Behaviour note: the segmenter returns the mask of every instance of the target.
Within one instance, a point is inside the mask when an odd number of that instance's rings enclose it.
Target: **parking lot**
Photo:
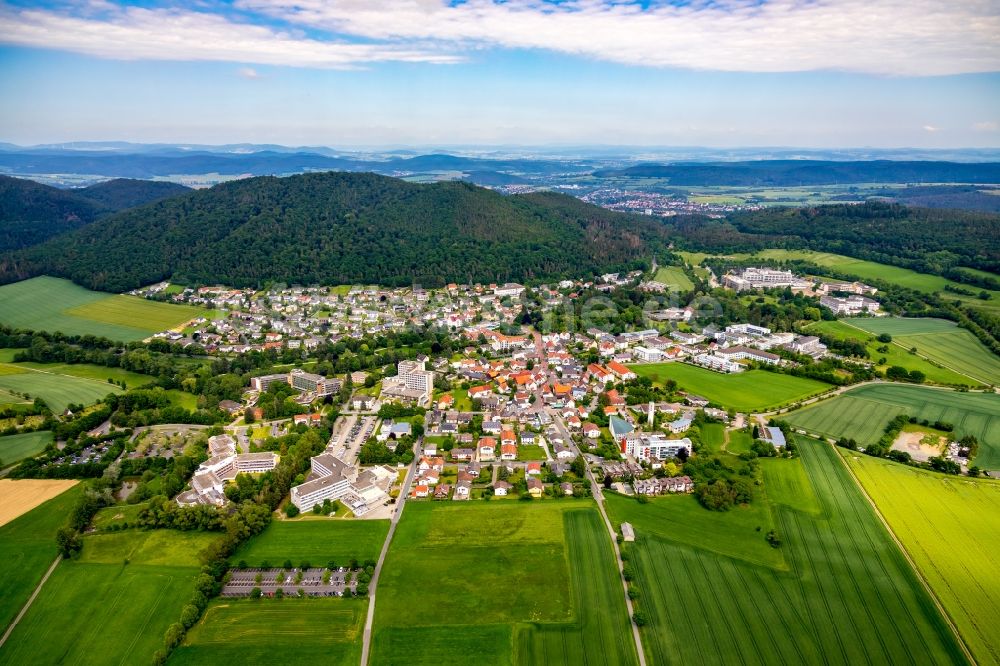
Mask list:
[[[346,575],[351,574],[352,581],[345,586],[353,592],[356,587],[356,572],[352,572],[345,568],[330,570],[323,568],[312,568],[304,570],[296,568],[288,570],[277,568],[250,568],[231,570],[229,579],[221,591],[221,597],[248,597],[255,586],[259,588],[264,596],[272,596],[280,587],[285,595],[296,595],[300,589],[307,596],[323,597],[343,596]],[[329,572],[329,579],[325,584],[323,578]]]

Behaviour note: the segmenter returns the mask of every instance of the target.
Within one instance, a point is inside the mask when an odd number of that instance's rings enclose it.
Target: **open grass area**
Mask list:
[[[626,545],[639,594],[637,604],[649,622],[641,630],[648,663],[748,664],[883,663],[957,664],[967,663],[958,643],[900,551],[868,505],[832,447],[800,437],[801,459],[768,461],[764,474],[764,496],[758,500],[763,514],[771,516],[782,545],[777,551],[788,568],[744,556],[765,543],[766,523],[758,533],[749,522],[739,521],[739,530],[713,521],[714,515],[688,498],[667,497],[643,505],[629,498],[609,497],[608,506],[613,522],[631,521],[636,528],[636,543]],[[692,505],[710,520],[691,515],[679,520],[672,512]],[[699,539],[683,538],[698,531]]]
[[[244,560],[251,566],[259,566],[265,561],[274,566],[279,566],[288,558],[297,566],[304,560],[315,566],[326,566],[331,560],[343,567],[351,558],[360,561],[377,560],[389,528],[389,520],[353,520],[321,519],[323,520],[273,521],[262,534],[254,537],[238,550],[229,560],[234,563]]]
[[[782,419],[809,432],[831,438],[853,438],[863,446],[875,443],[881,436],[887,424],[894,416],[904,413],[922,420],[947,422],[953,424],[955,436],[959,438],[967,434],[975,435],[980,440],[980,450],[973,463],[985,469],[1000,469],[1000,395],[988,393],[966,393],[926,387],[892,384],[860,386],[835,397],[783,415]]]
[[[518,448],[518,454],[517,459],[521,461],[544,461],[547,459],[543,448],[538,445],[520,445]]]
[[[666,285],[670,288],[681,291],[688,291],[693,289],[694,285],[681,266],[663,266],[658,268],[653,280]]]
[[[842,454],[853,472],[942,604],[978,663],[983,664],[1000,664],[1000,594],[1000,577],[996,573],[995,554],[1000,546],[1000,482],[946,476],[843,450]]]
[[[6,467],[26,458],[32,457],[42,452],[46,446],[53,441],[52,431],[38,431],[0,437],[0,467]]]
[[[886,333],[892,336],[893,344],[904,350],[916,349],[918,354],[954,371],[987,384],[1000,384],[1000,358],[991,352],[970,332],[949,321],[940,319],[892,318],[859,318],[846,320],[845,323],[876,335]]]
[[[372,664],[584,664],[635,664],[636,657],[611,545],[592,501],[567,500],[540,502],[409,503],[394,539],[379,585]],[[432,649],[413,650],[416,645]]]
[[[317,664],[356,666],[360,659],[363,629],[367,607],[367,599],[306,598],[300,599],[218,600],[209,606],[200,622],[193,627],[168,661],[171,666],[238,663],[247,664],[280,664],[313,666]]]
[[[683,363],[670,362],[666,363],[629,365],[637,375],[648,377],[660,385],[668,379],[674,379],[681,389],[704,397],[726,408],[731,408],[741,411],[759,411],[783,406],[830,389],[830,385],[819,381],[761,370],[752,370],[734,374],[724,374]]]
[[[22,372],[11,374],[0,374],[0,389],[21,394],[26,393],[33,398],[38,397],[42,398],[53,412],[58,413],[64,411],[69,404],[78,404],[89,405],[110,393],[123,392],[120,387],[103,381],[38,371],[21,368]],[[10,365],[2,365],[1,367],[15,367]]]
[[[91,364],[70,364],[21,362],[17,363],[0,365],[0,369],[7,367],[38,371],[84,379],[89,379],[105,383],[110,379],[117,382],[124,381],[127,388],[136,388],[154,381],[154,377],[118,368],[113,368]]]
[[[58,553],[55,541],[56,532],[63,526],[83,487],[78,485],[0,527],[0,559],[4,564],[0,571],[0,632],[6,629],[25,603]]]
[[[165,531],[130,531],[109,535],[86,536],[79,560],[63,560],[0,652],[0,664],[53,663],[97,664],[150,663],[154,653],[161,647],[165,629],[179,618],[181,609],[190,599],[198,569],[197,552],[219,535]]]
[[[44,276],[0,287],[0,323],[19,328],[61,332],[74,335],[95,335],[123,341],[139,340],[159,331],[174,327],[196,317],[208,314],[207,310],[195,307],[149,301],[141,298],[90,291],[67,280]]]

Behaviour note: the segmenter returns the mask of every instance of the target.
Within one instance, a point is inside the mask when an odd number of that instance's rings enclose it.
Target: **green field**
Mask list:
[[[29,457],[33,457],[44,450],[46,446],[53,441],[52,431],[38,431],[0,437],[0,467],[5,467]]]
[[[177,326],[193,318],[211,313],[207,310],[195,307],[149,301],[141,298],[90,291],[67,280],[44,276],[0,287],[0,323],[17,328],[62,332],[71,335],[95,335],[123,341],[141,340],[153,333]]]
[[[955,426],[955,435],[959,438],[967,434],[975,435],[980,441],[980,451],[973,463],[985,469],[1000,469],[1000,395],[988,393],[966,393],[926,387],[892,384],[859,386],[840,395],[783,415],[782,419],[811,433],[833,438],[853,438],[863,446],[874,443],[881,437],[885,427],[894,416],[904,413],[922,420],[950,422]]]
[[[759,411],[779,407],[828,390],[830,385],[814,380],[760,370],[752,370],[734,374],[724,374],[683,363],[669,362],[664,363],[633,365],[628,366],[639,375],[651,378],[656,383],[662,383],[668,379],[674,379],[680,388],[708,399],[725,407],[743,411]]]
[[[842,450],[849,465],[948,613],[979,664],[1000,664],[1000,633],[996,629],[1000,624],[1000,578],[996,572],[995,554],[1000,546],[1000,482],[945,476]]]
[[[389,528],[389,520],[351,520],[323,519],[319,520],[272,521],[262,534],[254,537],[238,550],[229,560],[234,563],[244,560],[251,566],[259,566],[265,561],[274,566],[279,566],[288,558],[297,566],[304,560],[315,566],[325,566],[332,560],[342,567],[354,557],[361,562],[368,560],[377,560]]]
[[[543,448],[538,445],[523,445],[518,446],[518,452],[517,459],[521,461],[544,461],[547,459]]]
[[[0,365],[0,369],[16,368],[18,371],[13,374],[0,374],[0,390],[29,394],[32,398],[41,397],[55,414],[65,410],[68,405],[74,403],[88,405],[109,394],[122,392],[121,388],[103,381],[83,378],[19,368],[13,365]]]
[[[610,496],[607,503],[614,523],[633,522],[638,540],[627,548],[639,593],[638,604],[649,622],[641,631],[648,664],[813,664],[966,663],[962,650],[910,567],[863,497],[831,446],[802,438],[798,441],[801,459],[768,461],[763,470],[765,495],[774,487],[774,494],[757,500],[772,519],[783,546],[778,551],[788,568],[749,559],[741,554],[764,543],[769,524],[737,519],[724,530],[709,522],[699,526],[703,536],[696,541],[676,538],[677,520],[666,523],[662,519],[687,503],[686,498],[661,498],[644,505],[627,498]]]
[[[85,536],[83,552],[78,560],[64,560],[57,568],[0,652],[0,664],[54,663],[96,664],[151,663],[153,654],[162,646],[165,629],[178,620],[182,608],[192,596],[194,580],[199,571],[198,552],[217,536],[205,533],[151,532],[128,531],[110,535]]]
[[[233,662],[246,664],[331,665],[356,666],[360,660],[361,638],[368,601],[361,599],[307,598],[303,599],[218,600],[211,604],[200,622],[190,630],[181,646],[174,651],[168,663],[172,666],[180,665],[225,664]]]
[[[154,377],[122,369],[90,364],[70,364],[21,362],[17,363],[5,364],[0,367],[6,367],[33,370],[72,377],[93,380],[107,384],[108,379],[125,383],[128,388],[136,388],[155,381]]]
[[[872,363],[876,363],[881,357],[886,359],[885,363],[876,365],[877,369],[883,371],[891,366],[900,366],[910,371],[915,370],[923,372],[928,382],[947,385],[982,386],[981,382],[935,363],[919,355],[913,354],[897,344],[886,344],[878,342],[873,334],[849,324],[855,320],[842,319],[837,320],[814,322],[807,327],[810,333],[828,336],[839,339],[853,339],[864,343]],[[886,347],[888,351],[882,352],[877,350],[882,347]]]
[[[681,266],[665,266],[659,267],[653,279],[655,281],[664,284],[673,289],[681,291],[689,291],[694,288],[694,285]]]
[[[957,372],[987,384],[1000,384],[1000,358],[993,354],[970,332],[949,321],[940,319],[884,318],[860,318],[843,320],[848,324],[876,335],[886,333],[891,335],[895,344],[905,350],[916,348],[918,354]]]
[[[532,502],[409,503],[395,536],[378,586],[372,664],[635,664],[636,656],[611,544],[593,502],[568,500]]]
[[[55,542],[56,531],[63,526],[83,487],[77,484],[65,492],[0,527],[0,559],[4,564],[0,571],[0,633],[7,628],[24,604],[58,554]],[[0,660],[4,653],[0,649]]]

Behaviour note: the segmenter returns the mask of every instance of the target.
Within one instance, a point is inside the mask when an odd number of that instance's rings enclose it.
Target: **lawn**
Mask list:
[[[0,527],[0,560],[5,564],[0,569],[0,626],[5,630],[24,604],[58,554],[55,542],[55,535],[58,529],[63,526],[83,487],[78,485]],[[4,653],[0,649],[0,660]]]
[[[93,380],[107,384],[109,379],[118,382],[125,382],[127,389],[136,388],[155,381],[154,377],[122,369],[90,364],[56,364],[23,362],[0,366],[26,369],[79,378]]]
[[[26,393],[33,398],[38,397],[42,398],[53,412],[60,413],[70,404],[91,404],[111,393],[123,392],[120,387],[103,381],[37,371],[21,368],[21,372],[13,374],[0,374],[0,389],[11,392]],[[0,368],[11,368],[16,366],[3,364]]]
[[[658,268],[653,280],[666,285],[671,288],[681,291],[689,291],[694,288],[694,285],[681,266],[664,266]]]
[[[43,451],[46,446],[53,441],[52,431],[38,431],[0,437],[0,467],[8,466],[26,458],[35,456]]]
[[[641,631],[648,663],[734,664],[739,663],[849,664],[874,663],[966,664],[958,643],[903,556],[863,497],[831,446],[799,438],[800,459],[768,461],[764,468],[764,496],[755,501],[763,514],[771,516],[782,545],[776,552],[788,568],[746,557],[765,543],[768,522],[757,532],[752,521],[738,520],[720,526],[712,513],[697,506],[692,498],[676,497],[658,499],[644,505],[625,497],[609,497],[608,507],[616,524],[628,519],[635,526],[637,541],[627,547],[639,594],[638,605],[649,622]],[[677,508],[688,513],[682,517],[673,515]]]
[[[198,316],[207,315],[209,311],[196,307],[155,302],[135,297],[90,291],[67,280],[44,276],[0,287],[0,323],[17,328],[62,332],[71,335],[95,335],[123,341],[140,340],[155,332],[174,327]]]
[[[308,561],[314,566],[326,566],[331,560],[342,566],[352,559],[365,560],[377,560],[389,528],[389,520],[356,520],[322,519],[324,520],[273,521],[262,534],[254,537],[239,549],[229,560],[234,563],[244,560],[251,566],[259,566],[265,561],[274,566],[278,566],[290,559],[297,567],[302,561]]]
[[[64,560],[57,568],[0,653],[0,664],[51,663],[100,664],[119,663],[149,663],[162,644],[165,629],[179,618],[181,609],[190,599],[195,578],[199,571],[197,553],[219,535],[166,531],[130,531],[109,535],[86,536],[79,560]]]
[[[217,600],[212,603],[199,623],[190,630],[181,646],[176,649],[168,663],[172,666],[192,664],[222,664],[237,662],[246,664],[331,665],[355,666],[359,663],[367,603],[365,599],[308,598],[304,599]]]
[[[610,541],[592,501],[564,500],[541,502],[408,503],[395,536],[379,583],[372,664],[464,664],[470,662],[496,664],[635,664],[636,657]],[[413,650],[415,645],[434,649]]]
[[[823,392],[831,388],[828,384],[819,381],[761,370],[752,370],[734,374],[724,374],[683,363],[670,362],[666,363],[632,365],[628,366],[639,375],[651,378],[656,383],[662,383],[669,378],[675,380],[680,388],[704,397],[717,404],[740,411],[760,411],[780,407]]]
[[[892,384],[860,386],[840,395],[783,415],[784,420],[811,433],[833,438],[853,438],[863,446],[874,443],[879,439],[889,421],[898,414],[905,413],[922,420],[947,422],[954,425],[956,438],[970,433],[980,440],[980,451],[973,463],[985,469],[1000,469],[1000,395],[985,393],[966,393],[926,387]]]
[[[991,352],[970,332],[947,320],[935,319],[893,318],[858,318],[845,321],[846,323],[874,334],[888,333],[892,336],[894,344],[907,351],[915,347],[918,354],[959,373],[988,384],[1000,384],[1000,358]]]
[[[1000,482],[945,476],[846,451],[841,451],[850,467],[945,608],[976,660],[982,664],[1000,664],[1000,636],[995,629],[1000,625],[1000,577],[996,576],[995,554],[1000,545]]]
[[[517,459],[520,461],[543,461],[547,460],[543,447],[536,445],[520,445],[518,448],[518,452]]]

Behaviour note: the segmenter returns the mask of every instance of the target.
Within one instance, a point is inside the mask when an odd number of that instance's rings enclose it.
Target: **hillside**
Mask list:
[[[117,178],[73,191],[82,197],[101,204],[111,210],[116,211],[141,205],[191,191],[188,187],[177,183],[162,181],[154,181]]]
[[[377,175],[328,172],[280,178],[262,177],[230,182],[122,212],[4,260],[0,266],[0,279],[7,282],[42,274],[62,276],[94,289],[122,291],[168,278],[187,283],[225,283],[237,286],[258,286],[268,282],[420,284],[431,287],[451,281],[497,282],[578,275],[635,266],[663,243],[667,229],[658,221],[610,212],[566,196],[547,193],[508,197],[465,183],[453,182],[419,185]]]

